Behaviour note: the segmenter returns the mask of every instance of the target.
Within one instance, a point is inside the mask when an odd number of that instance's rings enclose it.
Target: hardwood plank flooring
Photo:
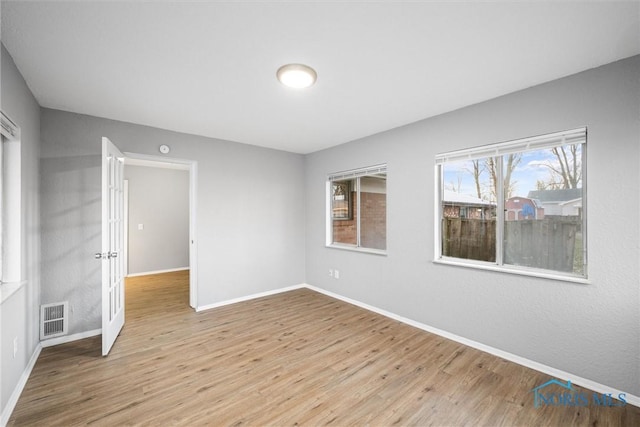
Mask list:
[[[629,405],[622,407],[534,407],[532,389],[552,379],[548,376],[307,289],[302,289],[196,313],[188,305],[188,272],[175,272],[127,279],[126,286],[126,324],[109,357],[101,357],[100,336],[44,349],[9,421],[9,426],[52,425],[218,425],[223,426],[258,425],[390,425],[519,425],[640,426],[640,409]]]

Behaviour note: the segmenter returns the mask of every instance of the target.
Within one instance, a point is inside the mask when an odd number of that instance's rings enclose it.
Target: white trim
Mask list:
[[[441,212],[443,212],[443,207],[442,198],[444,191],[443,184],[443,170],[442,165],[436,163],[434,170],[434,181],[436,184],[434,192],[434,244],[434,254],[439,255],[442,253],[442,227]]]
[[[23,242],[21,237],[22,223],[23,219],[21,210],[22,196],[22,177],[21,144],[20,140],[4,141],[3,146],[3,207],[2,222],[3,220],[2,241],[3,248],[2,255],[2,281],[7,282],[19,282],[23,279],[21,269],[22,263],[22,252]]]
[[[123,227],[124,235],[122,248],[123,256],[123,271],[126,278],[129,274],[129,230],[128,232],[129,224],[129,180],[125,178],[124,182],[123,207],[123,220],[124,222]]]
[[[339,249],[348,251],[365,253],[386,256],[387,254],[386,250],[375,249],[364,247],[359,247],[359,246],[336,243],[331,243],[326,245],[327,248]]]
[[[26,279],[18,282],[2,282],[0,288],[0,305],[1,305],[19,291],[27,282]]]
[[[263,297],[277,294],[294,290],[304,288],[309,285],[301,284],[292,286],[254,294],[243,297],[236,298],[216,303],[196,307],[196,312],[199,312],[215,308],[233,304]]]
[[[169,157],[128,152],[124,152],[125,157],[125,164],[131,164],[189,170],[190,171],[189,182],[189,231],[190,235],[189,260],[189,265],[191,272],[189,286],[189,302],[191,307],[196,309],[198,296],[198,275],[197,232],[197,180],[198,162],[194,160]]]
[[[505,263],[505,243],[504,228],[507,222],[505,216],[506,209],[500,207],[506,205],[506,196],[503,184],[496,186],[496,202],[495,259],[493,263],[464,258],[454,258],[443,255],[443,235],[442,224],[444,216],[443,205],[445,201],[442,196],[436,199],[436,209],[434,219],[435,234],[434,245],[434,263],[438,263],[451,265],[489,270],[584,284],[588,284],[587,259],[587,240],[588,231],[587,227],[586,184],[586,161],[587,126],[570,130],[482,146],[439,154],[435,156],[435,192],[437,197],[439,193],[444,191],[444,173],[443,166],[447,163],[510,154],[563,146],[569,144],[581,145],[582,163],[582,199],[583,271],[581,275],[566,274],[558,270],[521,266]],[[496,161],[496,179],[497,183],[503,183],[503,160]]]
[[[197,312],[263,297],[299,289],[306,288],[392,319],[485,352],[501,358],[562,380],[570,380],[575,384],[600,393],[610,393],[614,396],[624,393],[628,404],[640,407],[640,397],[619,390],[585,378],[566,372],[481,343],[404,317],[376,307],[308,284],[301,284],[233,299],[196,308]],[[7,423],[24,388],[40,353],[43,347],[69,342],[101,334],[100,328],[95,330],[50,340],[38,344],[13,393],[2,413],[0,421],[0,426],[4,427]]]
[[[102,355],[106,357],[124,325],[125,319],[125,295],[124,288],[123,255],[122,250],[124,234],[123,223],[123,195],[122,191],[124,184],[124,155],[116,145],[108,138],[103,136],[101,140],[102,144],[102,235],[101,239],[102,265],[102,282],[101,286],[102,300]],[[111,256],[113,251],[119,256],[115,258]]]
[[[495,161],[495,170],[497,178],[497,183],[494,183],[496,195],[495,243],[495,257],[496,265],[500,267],[505,267],[505,254],[504,247],[506,243],[504,239],[505,218],[506,202],[505,196],[508,195],[508,188],[505,194],[504,183],[504,170],[503,172],[504,159],[501,157],[499,161]],[[442,221],[444,217],[444,210],[440,217],[440,221]],[[443,258],[443,253],[440,251],[440,257]],[[523,239],[521,235],[519,239]]]
[[[569,274],[565,275],[560,272],[553,272],[550,270],[539,270],[534,268],[522,267],[507,265],[498,265],[493,263],[475,260],[464,260],[457,258],[443,257],[438,259],[434,259],[433,263],[460,267],[464,267],[504,273],[562,281],[581,284],[590,284],[589,279],[579,276]]]
[[[332,213],[332,182],[328,180],[326,182],[326,191],[325,200],[326,204],[325,215],[325,245],[328,246],[332,244],[333,238]]]
[[[587,126],[580,128],[535,136],[510,141],[502,142],[437,154],[436,159],[437,164],[441,163],[497,156],[514,153],[541,149],[570,144],[586,144],[587,136]]]
[[[363,247],[361,240],[361,178],[369,176],[374,176],[378,174],[385,174],[386,180],[387,168],[387,163],[377,165],[363,168],[327,174],[326,199],[327,203],[326,208],[326,247],[383,255],[387,253],[386,249],[378,249]],[[334,241],[333,230],[333,201],[332,186],[334,181],[343,180],[355,180],[355,188],[351,191],[355,191],[357,197],[351,203],[355,203],[356,209],[355,225],[356,233],[356,245],[342,244]],[[387,194],[385,189],[385,200]],[[386,234],[386,225],[385,227],[385,236]]]
[[[361,302],[308,284],[302,285],[307,288],[323,294],[357,306],[395,320],[468,346],[540,372],[544,373],[562,380],[569,380],[573,383],[599,393],[612,393],[613,397],[617,397],[619,393],[624,393],[626,398],[627,403],[640,408],[640,397],[628,393],[567,372],[540,363],[466,338],[410,319],[395,314],[379,308]]]
[[[19,126],[9,117],[3,112],[5,111],[0,111],[0,134],[10,141],[19,141],[21,137],[21,130]]]
[[[7,424],[11,415],[28,380],[40,354],[43,348],[75,341],[99,335],[103,332],[100,329],[93,330],[62,337],[45,340],[38,343],[14,390],[5,407],[2,411],[2,415],[0,419],[0,426],[3,427]]]
[[[0,288],[2,284],[3,278],[4,248],[3,240],[4,230],[4,223],[5,209],[4,198],[3,194],[5,185],[4,184],[5,179],[3,155],[4,147],[5,136],[1,134],[0,139]]]
[[[38,343],[29,361],[22,374],[9,399],[2,411],[2,415],[0,419],[0,426],[4,427],[8,422],[21,394],[25,387],[42,349],[42,345]]]
[[[178,267],[180,268],[176,268],[160,270],[144,272],[129,274],[125,277],[136,277],[149,275],[166,273],[179,271],[190,270],[190,267]]]
[[[361,199],[361,177],[357,177],[355,181],[356,194],[356,198],[355,202],[356,204],[356,219],[355,217],[356,225],[356,239],[357,247],[360,248],[362,247],[361,236],[361,216],[362,212]],[[385,241],[386,239],[386,232],[385,234]],[[386,193],[385,195],[385,201],[386,199]],[[386,207],[385,212],[386,214]]]
[[[160,168],[171,169],[186,170],[190,169],[191,160],[180,159],[169,157],[141,154],[138,153],[124,152],[125,158],[125,165],[134,166],[140,166]]]
[[[569,380],[573,383],[599,393],[612,393],[615,399],[619,394],[624,393],[628,404],[640,407],[640,397],[564,371],[540,363],[481,343],[407,318],[362,302],[304,283],[302,284],[251,295],[208,305],[196,308],[197,312],[258,298],[303,288],[309,289],[314,291],[359,307],[436,335],[443,337],[501,358],[562,380]]]
[[[87,331],[66,336],[63,336],[46,340],[42,340],[40,343],[43,348],[45,348],[53,346],[67,343],[91,337],[101,335],[102,331],[101,329],[95,329],[93,330]]]
[[[189,265],[190,269],[189,282],[189,303],[192,308],[196,309],[198,298],[198,260],[197,231],[197,205],[198,183],[198,161],[191,161],[190,165],[189,188],[189,241],[190,245],[189,254]]]
[[[587,150],[582,149],[582,158],[581,162],[583,186],[582,195],[582,232],[583,244],[582,242],[583,250],[583,273],[585,277],[588,277],[589,272],[588,259],[588,238],[589,234],[588,229],[588,214],[587,210],[588,206],[588,189],[586,183],[587,175]]]
[[[328,181],[344,180],[383,173],[387,174],[387,163],[377,165],[344,171],[336,172],[328,174]]]

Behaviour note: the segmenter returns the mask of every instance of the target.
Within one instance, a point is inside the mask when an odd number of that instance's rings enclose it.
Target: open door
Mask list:
[[[124,282],[123,259],[124,229],[124,156],[116,146],[107,138],[103,136],[102,141],[102,252],[95,255],[102,260],[102,355],[107,356],[124,324]]]

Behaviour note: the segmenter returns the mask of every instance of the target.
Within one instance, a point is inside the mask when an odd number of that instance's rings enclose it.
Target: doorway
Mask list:
[[[125,177],[131,178],[125,188],[125,199],[129,205],[125,212],[125,227],[128,231],[124,252],[126,271],[127,277],[189,270],[189,304],[194,310],[197,306],[197,265],[195,233],[195,213],[197,161],[193,161],[132,153],[125,153]]]

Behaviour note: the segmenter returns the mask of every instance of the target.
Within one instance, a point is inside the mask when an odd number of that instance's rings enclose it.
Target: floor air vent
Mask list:
[[[68,331],[68,302],[63,302],[61,303],[57,303],[41,305],[41,319],[40,338],[41,340],[66,335]]]

